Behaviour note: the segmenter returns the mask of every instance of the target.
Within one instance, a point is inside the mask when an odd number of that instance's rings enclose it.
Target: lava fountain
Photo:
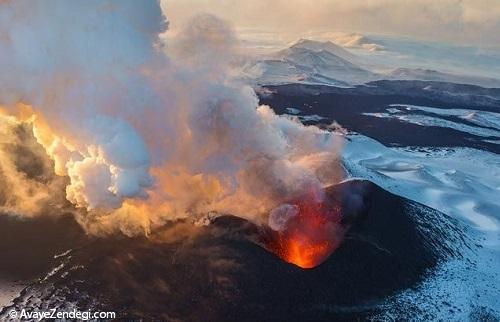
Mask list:
[[[327,259],[340,245],[346,229],[341,223],[341,208],[339,203],[333,203],[330,201],[319,201],[315,198],[308,196],[280,206],[271,211],[269,219],[269,226],[271,229],[266,232],[263,239],[266,248],[277,255],[285,261],[305,269],[313,268],[319,265]]]

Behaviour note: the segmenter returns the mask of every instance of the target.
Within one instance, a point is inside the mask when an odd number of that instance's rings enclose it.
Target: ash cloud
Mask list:
[[[36,141],[33,135],[32,126],[29,122],[19,122],[13,118],[0,115],[0,212],[21,217],[32,217],[40,215],[46,212],[62,212],[70,210],[69,204],[64,197],[64,189],[68,183],[67,178],[54,175],[53,169],[54,165],[47,156],[44,150]]]
[[[60,178],[67,184],[61,194],[79,210],[74,213],[88,233],[103,234],[120,231],[129,235],[148,233],[168,220],[200,216],[209,212],[230,213],[259,223],[267,221],[267,212],[306,191],[322,191],[324,186],[340,180],[342,175],[338,154],[341,139],[334,134],[278,116],[267,106],[260,106],[253,89],[237,80],[235,66],[238,61],[238,40],[230,26],[212,15],[195,16],[183,30],[165,42],[159,36],[166,31],[168,24],[157,1],[54,1],[34,2],[21,0],[1,2],[0,10],[0,43],[3,53],[0,57],[0,104],[15,124],[21,124],[29,119],[37,142],[43,147],[47,164],[52,164],[54,178]],[[7,169],[10,177],[23,178],[25,174]],[[24,212],[19,201],[10,206]],[[2,155],[11,155],[2,147]]]

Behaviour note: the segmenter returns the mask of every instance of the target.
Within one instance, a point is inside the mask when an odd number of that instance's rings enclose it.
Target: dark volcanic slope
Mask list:
[[[369,205],[362,214],[345,214],[354,222],[343,244],[325,263],[313,269],[304,270],[284,262],[258,245],[259,228],[241,219],[230,217],[217,218],[210,226],[197,227],[185,222],[173,223],[150,238],[120,238],[95,240],[61,258],[64,267],[45,279],[26,288],[14,307],[67,307],[70,302],[81,309],[101,309],[117,311],[120,317],[191,321],[306,321],[363,319],[379,311],[378,303],[389,295],[417,284],[424,278],[429,270],[447,256],[460,256],[458,250],[465,245],[456,223],[441,213],[396,196],[370,183],[363,181],[352,181],[330,189],[328,195],[335,196],[350,191],[362,190],[365,203]],[[4,319],[11,308],[5,308],[0,317]],[[349,209],[349,198],[344,199],[344,209]]]
[[[51,269],[59,261],[54,258],[54,255],[59,254],[71,248],[81,244],[86,238],[84,233],[80,226],[76,223],[71,214],[59,216],[42,216],[31,218],[20,218],[3,214],[0,213],[0,234],[1,238],[0,247],[1,260],[0,271],[0,279],[17,280],[27,280],[35,278]]]
[[[265,91],[259,91],[260,103],[271,106],[279,114],[287,113],[287,108],[297,108],[301,110],[303,115],[316,114],[325,118],[319,123],[328,124],[335,120],[348,130],[360,133],[375,139],[388,146],[467,147],[476,148],[500,154],[500,145],[488,141],[500,140],[500,136],[487,138],[449,128],[437,126],[423,126],[389,118],[378,118],[371,116],[363,115],[363,113],[384,113],[390,104],[403,104],[427,106],[445,109],[457,108],[470,109],[500,113],[500,89],[488,89],[470,85],[460,85],[436,82],[416,81],[377,81],[366,85],[349,88],[294,84],[277,86],[267,86]],[[454,117],[453,121],[463,125],[475,126],[466,120]],[[305,122],[315,124],[317,122]]]

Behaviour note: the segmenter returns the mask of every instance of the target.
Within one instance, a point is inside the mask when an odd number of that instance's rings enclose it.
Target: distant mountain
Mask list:
[[[356,55],[355,55],[342,47],[330,41],[324,41],[324,42],[305,39],[301,39],[291,45],[290,48],[301,48],[316,52],[325,51],[329,52],[335,55],[351,62],[357,59]]]
[[[358,84],[362,84],[369,81],[380,79],[379,75],[362,68],[353,62],[357,57],[341,47],[330,42],[321,42],[302,39],[290,46],[290,47],[273,54],[266,58],[255,61],[246,66],[244,70],[247,76],[260,84],[306,83],[345,86]]]
[[[300,39],[289,47],[269,55],[260,57],[246,64],[243,70],[245,77],[251,82],[261,85],[276,85],[293,83],[338,86],[350,86],[364,84],[372,81],[383,80],[396,80],[427,81],[475,85],[487,88],[500,88],[500,80],[486,77],[454,74],[431,69],[413,68],[398,68],[387,73],[376,73],[364,68],[360,57],[344,48],[329,41],[324,42],[304,39]]]
[[[418,80],[435,81],[455,83],[462,84],[467,84],[476,85],[489,88],[493,88],[500,87],[500,80],[492,78],[481,77],[465,75],[457,75],[438,71],[429,69],[423,69],[417,68],[413,69],[409,68],[398,68],[388,74],[388,79],[405,80]]]

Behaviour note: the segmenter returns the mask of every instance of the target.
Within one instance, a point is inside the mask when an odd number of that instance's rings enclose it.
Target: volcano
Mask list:
[[[324,262],[341,244],[345,234],[354,218],[367,211],[370,206],[370,189],[367,183],[359,184],[349,184],[341,185],[336,188],[327,189],[324,197],[319,200],[308,194],[286,205],[288,209],[282,211],[283,205],[271,213],[271,222],[278,209],[278,215],[285,218],[277,230],[262,228],[261,239],[266,248],[288,262],[302,268],[313,268]],[[270,227],[276,226],[271,223]]]
[[[384,301],[393,294],[418,285],[437,264],[447,258],[460,256],[459,248],[468,243],[458,222],[440,212],[392,194],[368,181],[352,180],[327,188],[325,197],[328,202],[342,207],[342,215],[338,222],[345,231],[342,241],[324,261],[314,268],[306,269],[287,262],[287,258],[275,256],[273,247],[277,234],[238,217],[224,216],[213,219],[209,225],[197,226],[185,221],[172,222],[148,238],[95,238],[85,237],[74,242],[71,249],[64,252],[59,256],[46,259],[53,267],[46,276],[26,287],[11,307],[5,307],[0,315],[3,320],[8,320],[7,312],[14,308],[39,309],[45,307],[68,309],[115,311],[122,318],[155,320],[256,321],[300,320],[305,321],[358,320],[372,317],[382,310]],[[62,250],[58,244],[46,243],[46,248]],[[36,238],[50,240],[55,236],[39,234]],[[403,318],[411,315],[411,311],[401,312]]]

